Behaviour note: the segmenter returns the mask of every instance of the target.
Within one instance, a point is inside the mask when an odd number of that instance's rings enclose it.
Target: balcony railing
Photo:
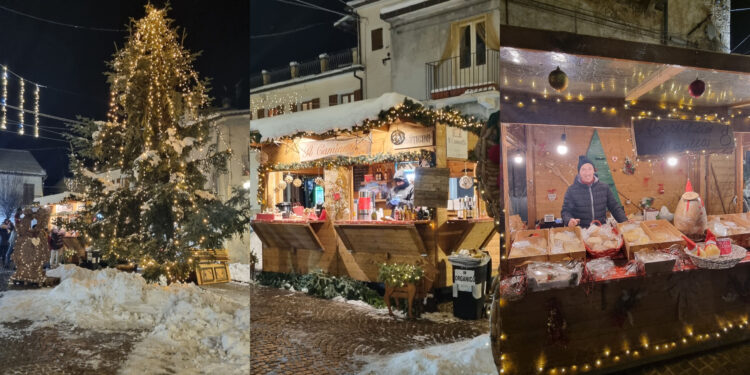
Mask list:
[[[435,99],[457,96],[469,92],[485,91],[499,88],[499,51],[489,49],[481,53],[467,54],[433,62],[426,63],[426,98]]]
[[[286,81],[292,79],[292,68],[288,65],[287,67],[266,71],[266,82],[264,82],[264,76],[262,73],[251,76],[250,81],[250,88],[252,89],[274,83]],[[351,48],[328,55],[327,64],[325,71],[329,71],[343,68],[356,64],[358,52],[356,48]],[[310,75],[319,74],[323,71],[323,57],[317,59],[299,63],[297,77],[302,77]]]

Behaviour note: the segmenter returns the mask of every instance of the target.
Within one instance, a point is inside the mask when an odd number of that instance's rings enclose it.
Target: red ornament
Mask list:
[[[491,146],[487,152],[487,156],[489,160],[496,164],[500,164],[500,146],[499,144],[497,145]]]
[[[704,92],[705,90],[705,82],[701,80],[697,79],[696,80],[692,82],[689,86],[689,91],[690,95],[696,98],[700,97]]]
[[[339,193],[334,193],[333,196],[334,201],[339,201],[341,198],[341,194]]]

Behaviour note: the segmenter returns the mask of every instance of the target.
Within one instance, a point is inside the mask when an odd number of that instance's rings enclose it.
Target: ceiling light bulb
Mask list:
[[[514,157],[514,159],[513,159],[515,163],[520,165],[521,164],[523,163],[523,156],[519,153],[517,153]]]
[[[568,150],[568,148],[566,144],[564,143],[562,143],[557,146],[557,152],[561,155],[563,155],[567,154]]]
[[[672,167],[676,166],[678,164],[678,160],[676,157],[672,156],[667,158],[667,164]]]

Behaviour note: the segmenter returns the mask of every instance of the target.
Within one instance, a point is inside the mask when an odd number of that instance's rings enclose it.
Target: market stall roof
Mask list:
[[[669,104],[681,104],[699,107],[720,107],[731,108],[750,106],[750,56],[739,55],[619,40],[554,31],[529,29],[504,25],[501,29],[501,91],[543,95],[556,94],[546,81],[549,73],[559,66],[569,77],[569,86],[562,94],[578,99],[611,99],[644,101]],[[706,84],[705,94],[698,98],[691,97],[687,88],[695,79],[702,79]]]
[[[34,198],[34,202],[38,202],[41,206],[54,204],[59,203],[63,201],[67,198],[71,196],[70,192],[66,191],[61,193],[51,195],[47,195],[42,197]]]
[[[262,141],[266,141],[289,135],[307,131],[315,133],[322,133],[335,129],[348,129],[361,123],[365,120],[376,120],[381,111],[386,110],[403,103],[406,98],[418,103],[418,101],[397,93],[386,93],[377,98],[359,101],[323,108],[281,115],[250,121],[250,130],[261,133]]]

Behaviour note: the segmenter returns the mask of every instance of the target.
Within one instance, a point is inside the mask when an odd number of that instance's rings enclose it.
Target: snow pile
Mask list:
[[[491,353],[489,335],[485,334],[475,338],[450,344],[433,346],[427,348],[414,350],[385,357],[367,357],[363,358],[368,363],[359,374],[364,375],[387,374],[389,375],[458,374],[496,375],[497,371]]]
[[[150,166],[154,167],[160,163],[161,159],[157,152],[153,150],[149,150],[144,152],[135,159],[135,163],[139,163],[143,161],[147,161],[152,165]]]
[[[121,272],[114,269],[91,271],[70,265],[65,265],[48,272],[48,275],[60,277],[61,283],[53,289],[14,291],[6,292],[0,300],[0,322],[11,322],[25,319],[34,321],[36,327],[52,326],[62,323],[93,330],[147,330],[143,341],[136,344],[123,368],[123,373],[193,373],[198,369],[230,374],[249,372],[249,305],[243,305],[190,284],[174,284],[168,287],[149,284],[138,274]]]
[[[217,199],[215,195],[209,192],[202,190],[199,189],[195,190],[195,195],[203,199],[208,200],[213,200]]]
[[[250,283],[251,279],[250,270],[250,265],[241,263],[230,263],[229,266],[229,270],[230,276],[232,281],[243,283]]]
[[[172,128],[167,128],[168,138],[166,143],[172,147],[178,155],[182,154],[183,149],[187,147],[191,146],[195,143],[196,139],[192,137],[186,137],[180,140],[175,137],[176,133],[176,129]]]

